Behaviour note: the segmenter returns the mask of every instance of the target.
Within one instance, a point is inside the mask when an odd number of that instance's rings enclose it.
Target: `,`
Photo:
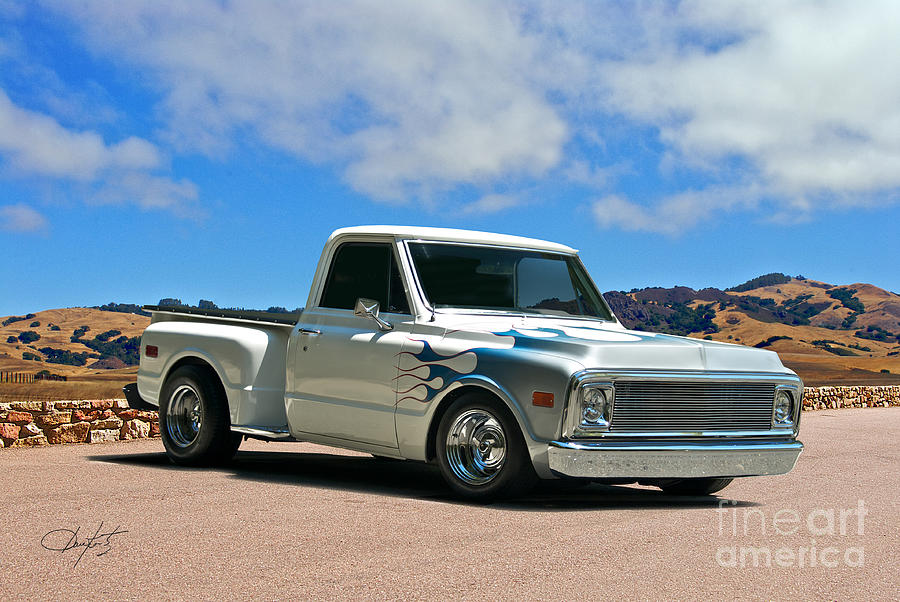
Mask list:
[[[534,239],[452,229],[370,226],[337,230],[326,241],[304,311],[297,317],[271,313],[152,307],[152,324],[145,330],[137,383],[125,387],[131,406],[159,408],[161,433],[168,456],[179,465],[210,465],[230,460],[245,437],[283,441],[307,441],[371,453],[377,457],[436,463],[454,493],[479,502],[524,492],[539,479],[566,478],[657,485],[667,492],[700,495],[718,492],[736,477],[782,474],[792,469],[803,447],[798,439],[802,381],[772,351],[625,329],[609,309],[572,247]]]

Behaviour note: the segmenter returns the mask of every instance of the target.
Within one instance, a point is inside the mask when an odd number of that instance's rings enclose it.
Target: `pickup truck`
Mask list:
[[[125,387],[131,407],[158,409],[162,439],[170,460],[181,465],[211,465],[231,460],[244,438],[311,442],[369,453],[377,457],[435,463],[453,492],[477,502],[523,493],[539,479],[564,478],[653,485],[673,494],[707,495],[721,490],[736,477],[783,474],[793,469],[803,445],[797,440],[803,385],[772,351],[627,329],[613,315],[573,248],[536,239],[453,229],[383,226],[337,229],[325,243],[303,312],[298,315],[148,306],[153,320],[144,333],[137,383]]]

